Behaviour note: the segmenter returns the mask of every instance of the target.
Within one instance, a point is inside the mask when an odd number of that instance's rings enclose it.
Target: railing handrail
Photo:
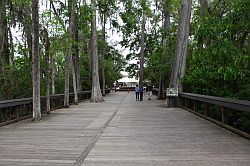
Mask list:
[[[4,100],[0,101],[0,109],[3,108],[17,106],[17,105],[31,103],[33,99],[34,98],[31,97],[27,98],[14,99],[10,100]],[[54,95],[50,95],[50,98],[53,99],[57,98],[58,97],[64,96],[64,94],[58,94]],[[82,91],[77,94],[91,93],[91,91]],[[41,96],[41,100],[46,98],[46,96]],[[75,93],[69,93],[69,95],[73,95]]]
[[[31,97],[27,98],[23,98],[19,99],[7,100],[0,101],[0,127],[6,125],[22,120],[27,119],[32,117],[32,113],[33,109],[32,110],[33,104],[32,106],[33,98]],[[49,100],[50,98],[50,111],[51,111],[64,107],[64,94],[58,94],[54,95],[50,95]],[[91,97],[91,92],[90,90],[88,91],[82,91],[77,94],[78,96],[78,100],[79,102],[90,99]],[[49,113],[45,110],[47,109],[47,105],[46,96],[41,96],[41,113]],[[74,93],[69,93],[69,104],[78,104],[74,102]],[[106,89],[106,94],[110,93],[110,89]]]
[[[213,96],[203,95],[188,93],[180,93],[179,96],[182,97],[198,101],[201,101],[206,103],[213,104],[220,106],[221,106],[232,109],[243,111],[250,112],[250,101],[244,100],[230,99],[232,98],[217,97]]]

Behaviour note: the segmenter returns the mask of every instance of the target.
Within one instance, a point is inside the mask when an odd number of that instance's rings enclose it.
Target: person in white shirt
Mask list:
[[[137,84],[135,88],[136,101],[139,100],[139,93],[140,89]]]

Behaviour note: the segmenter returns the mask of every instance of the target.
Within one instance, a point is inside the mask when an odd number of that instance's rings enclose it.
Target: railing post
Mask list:
[[[184,107],[187,108],[187,100],[188,99],[184,98]]]
[[[197,101],[193,100],[193,110],[196,111],[197,111]]]
[[[208,103],[205,103],[205,116],[209,116],[209,107]]]
[[[228,124],[228,118],[227,113],[222,105],[221,109],[222,119],[222,123],[224,124]]]
[[[17,108],[19,108],[15,110],[18,111],[16,113],[16,117],[19,122],[19,116],[20,118],[19,113],[21,109],[20,104]]]

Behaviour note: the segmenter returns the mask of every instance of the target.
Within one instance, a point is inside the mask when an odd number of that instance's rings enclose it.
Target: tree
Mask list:
[[[184,88],[185,92],[195,93],[207,95],[245,99],[249,96],[249,79],[248,75],[249,71],[249,32],[248,30],[250,25],[248,19],[248,8],[250,1],[240,0],[238,1],[212,1],[206,5],[206,3],[202,3],[198,4],[194,11],[192,26],[194,36],[193,41],[191,44],[192,51],[187,64],[187,71],[184,80]]]
[[[9,26],[9,15],[6,8],[7,4],[7,0],[3,0],[1,5],[0,8],[0,75],[2,75],[2,78],[0,78],[0,83],[4,84],[3,85],[3,91],[0,87],[0,94],[2,92],[4,96],[8,99],[12,99],[13,97],[13,78],[11,77],[12,73],[12,69],[13,55],[11,55],[13,51],[12,52],[13,44],[11,43],[12,39],[11,34]],[[4,88],[5,87],[7,87],[9,88]]]
[[[70,50],[68,47],[66,50],[65,67],[64,65],[65,80],[64,89],[65,87],[64,92],[64,106],[65,108],[69,107],[69,71],[71,58],[70,54]]]
[[[145,40],[144,42],[145,38],[145,17],[144,10],[142,14],[141,30],[141,36],[140,49],[141,47],[140,54],[140,71],[139,82],[139,86],[143,86],[144,80],[144,56],[145,42],[144,44]]]
[[[43,32],[43,41],[45,52],[45,73],[46,89],[46,113],[49,114],[50,114],[50,68],[51,70],[50,65],[51,67],[50,62],[50,40],[48,35],[48,31],[46,27],[44,27]]]
[[[91,51],[92,69],[92,85],[91,102],[101,102],[105,100],[103,99],[100,87],[99,75],[98,66],[98,59],[97,42],[96,24],[96,0],[91,0],[92,17],[91,24]]]
[[[72,50],[73,54],[70,61],[71,62],[71,66],[73,81],[74,97],[74,101],[77,105],[78,101],[78,97],[79,87],[81,85],[77,85],[80,81],[76,78],[80,79],[80,73],[76,72],[77,64],[79,67],[79,63],[78,63],[79,59],[78,54],[78,50],[77,45],[75,40],[76,38],[76,20],[75,7],[76,5],[75,0],[69,0],[69,4],[71,1],[70,24],[70,30],[69,28],[70,34],[71,40],[70,40],[71,45],[70,49]],[[77,71],[81,72],[79,70],[79,69]],[[79,75],[78,76],[78,77],[75,76]],[[69,6],[70,8],[70,5]]]
[[[8,64],[9,62],[8,44],[8,32],[7,23],[6,6],[6,2],[7,1],[3,0],[1,5],[0,6],[0,56],[1,54],[0,58],[1,62],[0,66],[4,67],[4,64]]]
[[[105,27],[106,23],[106,15],[104,12],[101,16],[102,30],[102,40],[103,46],[102,51],[101,55],[102,53],[102,94],[105,95],[106,84],[105,75],[105,60],[106,48],[106,44],[105,46],[106,37],[105,33],[106,33]]]
[[[167,47],[168,47],[167,45],[169,41],[168,38],[169,38],[168,33],[168,31],[170,27],[170,17],[169,4],[169,0],[163,0],[163,28],[162,43],[163,49],[162,53],[161,62],[162,66],[164,66],[165,67],[162,69],[160,69],[160,79],[159,84],[158,99],[165,99],[164,93],[166,81],[166,67],[164,65],[167,63],[167,51],[168,51]]]
[[[32,0],[32,42],[32,65],[33,91],[33,120],[40,120],[41,118],[40,95],[40,67],[39,48],[39,10],[38,6],[39,4],[39,0]]]
[[[182,85],[181,80],[184,76],[185,74],[186,64],[186,60],[188,44],[188,40],[190,25],[191,10],[192,0],[181,0],[181,5],[179,13],[179,18],[178,31],[176,44],[175,51],[174,61],[172,66],[172,70],[170,83],[169,87],[179,88],[179,92],[182,92]]]

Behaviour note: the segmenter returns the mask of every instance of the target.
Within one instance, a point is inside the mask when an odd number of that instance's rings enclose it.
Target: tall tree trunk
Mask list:
[[[139,82],[139,86],[143,86],[144,78],[144,56],[145,42],[144,44],[145,36],[145,15],[143,11],[142,17],[141,32],[141,37],[140,48],[141,46],[140,55],[140,67]]]
[[[38,11],[39,0],[32,0],[32,25],[33,29],[32,38],[32,60],[33,86],[33,120],[40,120],[41,118],[40,98],[40,67],[39,48],[39,16]]]
[[[14,65],[14,55],[15,53],[14,46],[12,33],[10,27],[8,27],[9,39],[10,43],[9,41],[10,51],[10,64],[13,65]]]
[[[56,91],[55,93],[55,64],[54,60],[55,62],[54,57],[55,56],[51,56],[51,66],[50,64],[51,68],[51,73],[52,71],[51,76],[51,84],[52,88],[51,86],[52,91],[52,95],[55,95]]]
[[[167,50],[168,38],[167,34],[170,26],[170,21],[169,4],[169,0],[163,0],[163,33],[163,46],[162,59],[161,64],[164,65],[167,63]],[[160,79],[159,84],[158,99],[160,100],[165,99],[164,93],[166,82],[166,70],[165,68],[160,70]]]
[[[76,73],[76,62],[79,66],[78,61],[79,61],[79,57],[76,58],[76,54],[78,55],[78,48],[76,53],[75,47],[78,44],[75,44],[75,33],[76,29],[75,25],[76,25],[75,5],[76,5],[75,0],[69,0],[69,4],[70,3],[72,4],[68,6],[71,7],[70,14],[70,29],[71,43],[71,47],[70,47],[73,53],[72,55],[74,59],[72,60],[71,58],[71,65],[70,67],[72,71],[73,81],[74,97],[74,103],[77,104],[78,102],[78,92],[77,88]],[[77,62],[75,61],[78,60]]]
[[[8,45],[8,28],[7,23],[6,6],[6,0],[2,0],[2,2],[0,6],[0,57],[3,61],[4,65],[8,65],[10,61],[10,55]]]
[[[76,72],[77,87],[77,91],[78,93],[81,92],[81,83],[80,68],[80,64],[79,51],[78,44],[76,44],[74,49],[75,51],[75,56],[74,61]],[[75,41],[76,43],[80,42],[77,40],[79,40],[78,37],[78,27],[76,27],[75,34]]]
[[[186,61],[187,52],[188,44],[188,39],[190,26],[190,22],[191,10],[192,0],[181,0],[181,6],[179,14],[179,22],[178,29],[177,40],[175,50],[175,55],[173,64],[172,69],[172,71],[170,83],[170,87],[175,87],[179,88],[179,92],[182,92],[182,85],[181,80],[184,76],[185,75]]]
[[[0,56],[1,60],[3,60],[4,54],[3,55],[4,50],[5,40],[5,34],[7,29],[6,24],[6,1],[4,0],[2,0],[0,7]]]
[[[64,97],[64,107],[67,108],[69,107],[69,75],[70,59],[71,59],[70,54],[70,49],[68,48],[67,47],[66,52],[65,64],[64,68],[65,78]]]
[[[72,71],[73,84],[74,96],[74,104],[78,104],[78,98],[77,83],[76,76],[75,67],[73,63],[73,61],[71,58],[71,64],[70,62],[71,66],[72,67],[70,67]]]
[[[80,73],[80,65],[79,60],[80,62],[79,54],[78,41],[79,43],[78,34],[79,36],[78,27],[78,14],[76,14],[76,1],[74,0],[72,2],[71,16],[72,24],[71,30],[72,36],[73,46],[73,55],[72,53],[73,59],[73,63],[75,71],[76,82],[76,86],[77,92],[78,94],[81,90],[81,86]],[[72,12],[73,10],[73,14]],[[73,17],[75,18],[72,18]]]
[[[10,53],[9,49],[8,32],[7,14],[6,11],[6,0],[3,0],[2,4],[0,6],[0,62],[1,60],[0,67],[0,76],[1,76],[3,80],[4,92],[3,96],[5,96],[5,99],[12,99],[13,95],[12,90],[12,86],[10,86],[10,83],[11,79],[10,74],[8,74],[11,69],[9,65],[10,65]]]
[[[47,29],[45,28],[44,27],[45,33],[45,60],[46,66],[45,70],[46,86],[46,113],[49,114],[50,114],[50,55],[49,51],[50,47],[50,42]]]
[[[22,23],[24,27],[24,32],[27,42],[26,40],[28,47],[29,55],[31,62],[32,60],[32,26],[31,11],[30,7],[26,4],[23,4],[24,8],[23,11],[25,19],[22,20]]]
[[[105,43],[106,37],[105,35],[106,31],[105,33],[106,18],[105,13],[103,13],[102,16],[102,29],[103,41],[102,56],[102,94],[105,95],[106,84],[105,75],[105,61],[106,47]]]
[[[99,76],[98,63],[98,59],[97,44],[97,40],[96,23],[96,0],[91,0],[91,6],[93,14],[92,16],[91,25],[91,48],[92,72],[92,89],[91,98],[91,102],[100,102],[104,101],[101,91],[100,86]]]

